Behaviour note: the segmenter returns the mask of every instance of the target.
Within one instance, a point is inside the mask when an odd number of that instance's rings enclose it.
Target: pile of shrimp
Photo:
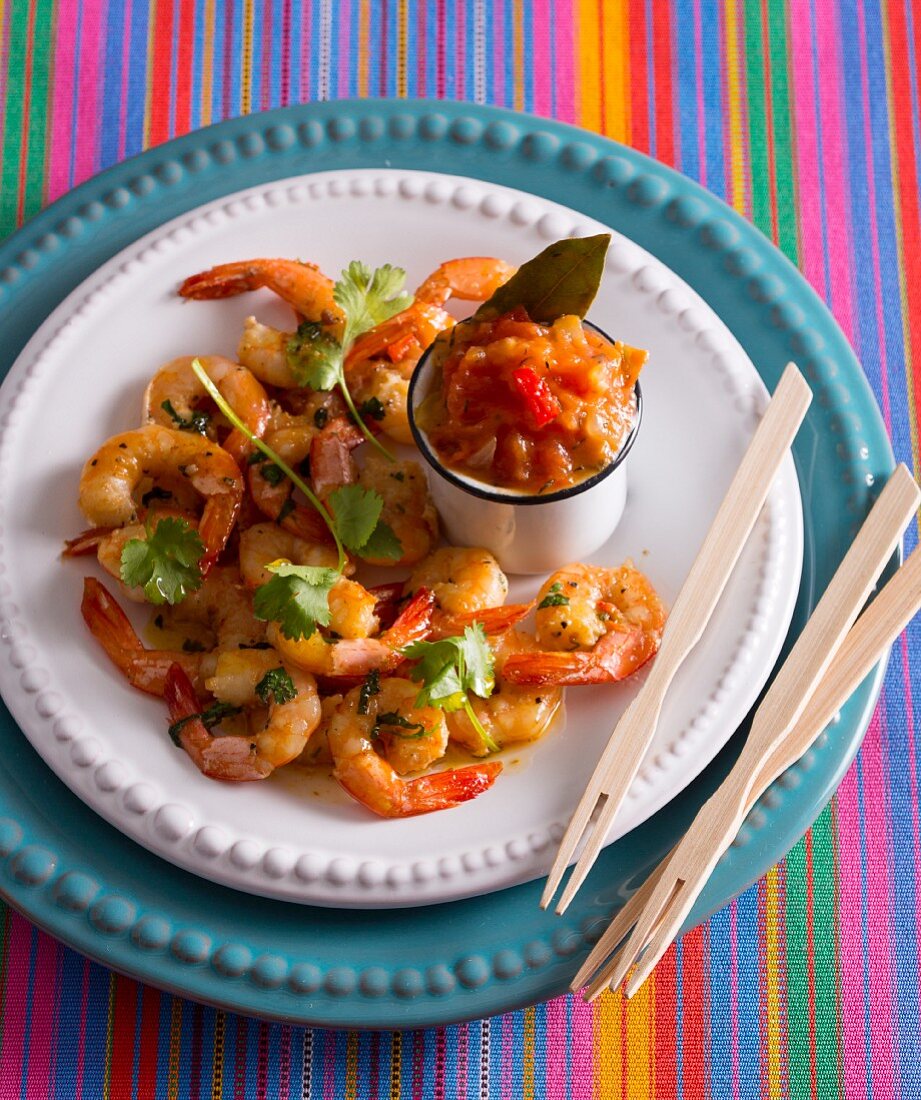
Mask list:
[[[225,781],[258,781],[289,764],[324,767],[353,798],[379,816],[401,817],[451,808],[490,788],[503,766],[493,759],[429,773],[451,746],[477,759],[489,755],[489,743],[465,714],[422,705],[402,649],[412,642],[454,636],[479,623],[495,656],[496,687],[489,698],[470,698],[483,731],[500,747],[537,740],[550,728],[562,705],[565,686],[616,682],[632,674],[657,652],[665,611],[649,580],[629,562],[615,569],[572,564],[549,576],[532,604],[507,604],[508,581],[493,555],[484,549],[439,546],[438,522],[424,473],[413,460],[390,461],[368,448],[338,394],[299,386],[288,363],[287,347],[294,334],[269,328],[251,317],[246,320],[235,361],[210,355],[175,359],[153,374],[143,398],[141,424],[106,441],[86,463],[79,484],[79,506],[92,527],[66,544],[65,558],[94,554],[112,582],[85,577],[81,610],[86,627],[131,686],[166,701],[170,735],[204,776]],[[305,475],[321,502],[342,485],[356,483],[381,494],[382,515],[401,541],[399,561],[351,558],[329,595],[330,622],[306,639],[292,640],[253,613],[253,591],[270,579],[269,563],[336,567],[338,557],[323,519],[283,478],[268,477],[252,439],[223,420],[191,367],[195,358],[247,429]],[[449,298],[485,301],[515,270],[497,259],[471,258],[446,262],[423,282],[409,308],[359,338],[348,353],[345,377],[357,403],[376,398],[383,412],[377,427],[397,443],[410,443],[405,401],[409,378],[423,351],[453,320],[443,309]],[[120,580],[121,550],[168,518],[181,518],[196,528],[203,544],[202,585],[176,604],[152,608],[147,646],[116,599],[145,603],[145,592]],[[222,265],[187,279],[178,292],[187,299],[217,299],[266,287],[294,309],[296,321],[316,321],[335,333],[343,320],[329,279],[315,265],[289,260],[260,259]],[[296,691],[292,699],[265,703],[256,688],[271,670],[284,670]],[[355,578],[361,565],[395,567],[402,579],[370,587]],[[523,627],[533,610],[533,630]]]

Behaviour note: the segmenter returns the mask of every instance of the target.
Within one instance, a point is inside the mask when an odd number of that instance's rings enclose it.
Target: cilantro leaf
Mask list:
[[[332,390],[340,381],[344,347],[317,322],[305,321],[298,328],[296,332],[288,341],[286,347],[286,359],[297,381],[301,384],[319,390]]]
[[[367,543],[377,525],[383,506],[383,499],[376,491],[365,489],[355,483],[337,489],[326,498],[332,510],[339,535],[346,547],[351,550],[357,552]]]
[[[131,587],[142,586],[148,601],[156,605],[167,603],[173,605],[182,601],[190,591],[198,589],[202,583],[202,574],[199,562],[206,549],[197,531],[183,518],[167,517],[161,520],[154,529],[149,519],[146,526],[147,537],[143,539],[130,539],[123,548],[121,555],[120,576],[123,582]]]
[[[560,582],[555,582],[550,587],[547,594],[544,598],[538,605],[537,610],[558,606],[565,606],[569,605],[569,598],[562,593],[562,586]]]
[[[449,712],[463,709],[491,752],[500,748],[482,726],[471,707],[468,695],[469,691],[484,699],[491,695],[495,685],[494,658],[481,624],[466,627],[463,636],[455,636],[432,642],[414,642],[402,649],[402,655],[419,663],[410,672],[410,678],[423,685],[416,702],[417,706],[435,706]]]
[[[402,557],[404,551],[401,543],[391,526],[380,520],[376,525],[371,535],[362,547],[360,552],[363,557],[376,560],[389,560],[396,561]]]
[[[274,575],[270,581],[256,589],[253,603],[255,616],[259,619],[278,622],[284,636],[293,640],[310,637],[318,626],[328,625],[330,621],[329,593],[341,575],[336,569],[316,566],[297,566],[280,559],[265,566]]]
[[[413,300],[412,296],[403,292],[405,281],[405,270],[386,264],[373,270],[360,261],[352,261],[334,286],[333,298],[343,311],[346,318],[343,344],[347,345],[358,336],[409,307]]]
[[[264,704],[268,705],[271,697],[276,705],[282,705],[294,699],[298,693],[291,676],[283,667],[279,667],[268,670],[256,686],[255,692]]]
[[[341,487],[329,495],[328,502],[332,510],[336,529],[343,544],[350,550],[363,556],[377,559],[398,560],[403,554],[402,545],[390,526],[379,519],[383,508],[383,498],[374,490],[352,484]]]

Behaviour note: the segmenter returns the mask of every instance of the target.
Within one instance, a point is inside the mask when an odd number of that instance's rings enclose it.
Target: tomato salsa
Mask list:
[[[533,323],[521,306],[494,319],[471,319],[461,323],[435,343],[436,367],[434,388],[417,412],[417,420],[444,466],[501,488],[545,494],[565,489],[596,474],[612,462],[636,421],[637,409],[634,385],[649,353],[605,338],[574,315],[563,316],[550,324]]]

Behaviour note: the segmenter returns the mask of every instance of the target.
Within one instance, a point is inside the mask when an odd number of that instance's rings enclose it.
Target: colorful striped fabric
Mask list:
[[[882,408],[898,457],[918,469],[921,332],[921,216],[919,212],[921,8],[905,0],[304,0],[0,0],[0,232],[8,233],[55,196],[123,157],[212,121],[281,104],[342,96],[425,96],[459,98],[525,109],[597,130],[650,153],[702,182],[755,222],[805,273],[852,339]],[[878,1097],[921,1097],[921,1017],[918,984],[921,868],[914,700],[921,687],[921,625],[896,645],[882,702],[857,762],[811,832],[766,878],[672,950],[639,996],[628,1005],[612,994],[590,1008],[571,998],[472,1025],[403,1035],[308,1032],[222,1014],[119,979],[46,937],[12,912],[5,913],[0,964],[0,1095],[30,1097],[567,1097]]]

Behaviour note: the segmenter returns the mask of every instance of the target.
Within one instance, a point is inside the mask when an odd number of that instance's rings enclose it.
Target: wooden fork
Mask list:
[[[900,466],[890,479],[756,713],[746,744],[727,781],[706,803],[679,844],[614,919],[577,974],[572,987],[578,989],[632,927],[633,931],[623,948],[587,987],[586,998],[592,1000],[607,986],[618,987],[633,964],[638,963],[625,990],[628,998],[639,988],[674,939],[718,861],[735,836],[753,804],[776,777],[802,756],[921,606],[921,550],[916,550],[853,626],[854,621],[921,499],[921,493],[905,466]]]
[[[760,512],[780,466],[811,402],[812,392],[794,364],[788,363],[669,615],[659,652],[643,687],[617,723],[568,826],[551,869],[539,904],[547,908],[584,836],[585,842],[555,911],[564,912],[597,859],[615,817],[637,773],[654,734],[666,693],[682,663],[701,637]]]

